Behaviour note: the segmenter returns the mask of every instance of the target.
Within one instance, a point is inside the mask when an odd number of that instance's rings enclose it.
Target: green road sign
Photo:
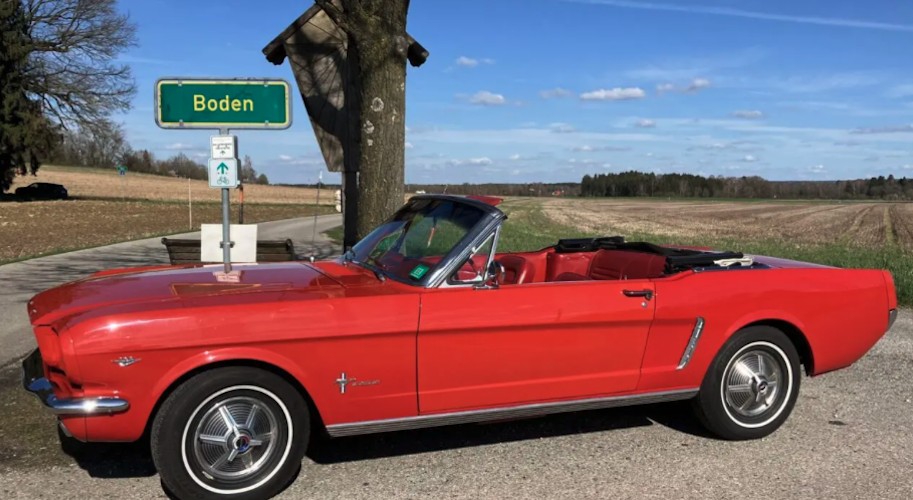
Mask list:
[[[231,80],[170,78],[158,80],[155,87],[155,111],[156,123],[163,128],[195,128],[216,129],[220,128],[243,129],[284,129],[291,125],[290,85],[285,80],[265,79],[241,79]]]

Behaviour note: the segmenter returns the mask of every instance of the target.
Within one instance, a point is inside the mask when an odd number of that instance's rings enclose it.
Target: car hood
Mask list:
[[[222,265],[121,269],[101,272],[84,279],[67,283],[40,293],[31,299],[28,306],[31,323],[35,325],[48,325],[60,318],[91,310],[106,309],[116,306],[140,305],[157,307],[177,306],[198,301],[247,302],[272,299],[291,292],[296,299],[323,298],[340,294],[348,287],[355,287],[377,281],[362,270],[329,262],[311,264],[302,262],[290,262],[260,265],[235,265],[236,279],[227,279],[222,276]]]

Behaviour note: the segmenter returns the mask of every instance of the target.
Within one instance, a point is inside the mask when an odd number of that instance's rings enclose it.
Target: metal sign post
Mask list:
[[[221,189],[222,213],[222,239],[221,244],[225,273],[231,273],[231,256],[230,251],[233,243],[230,238],[230,189],[238,187],[239,183],[239,173],[237,155],[237,142],[236,137],[229,135],[229,130],[224,128],[220,130],[220,135],[211,137],[211,157],[209,161],[209,187]]]
[[[230,196],[228,188],[223,188],[221,193],[222,203],[222,232],[223,236],[221,244],[223,252],[224,268],[225,273],[227,274],[231,272],[231,266],[230,249],[232,245],[230,238],[230,225],[229,210]]]

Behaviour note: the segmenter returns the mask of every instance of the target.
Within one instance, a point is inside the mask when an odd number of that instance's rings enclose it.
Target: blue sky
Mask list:
[[[733,176],[758,175],[771,179],[839,179],[884,175],[913,176],[913,3],[896,1],[672,0],[526,0],[412,0],[407,30],[432,53],[425,66],[407,69],[407,183],[578,181],[584,174],[630,170]],[[148,148],[161,157],[181,151],[203,161],[208,155],[208,131],[161,130],[153,122],[153,85],[159,77],[282,77],[295,84],[289,65],[275,66],[265,60],[260,50],[309,6],[310,2],[266,0],[124,0],[121,5],[138,25],[140,45],[121,57],[132,66],[139,90],[132,111],[119,117],[134,148]],[[324,166],[300,97],[295,95],[293,127],[284,131],[238,131],[240,153],[252,156],[255,168],[275,182],[314,182]],[[324,173],[326,182],[337,177]]]

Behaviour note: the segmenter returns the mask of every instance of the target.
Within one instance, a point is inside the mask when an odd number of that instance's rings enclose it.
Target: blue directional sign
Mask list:
[[[239,184],[239,172],[237,159],[209,159],[209,187],[221,189],[225,188],[236,188]]]

